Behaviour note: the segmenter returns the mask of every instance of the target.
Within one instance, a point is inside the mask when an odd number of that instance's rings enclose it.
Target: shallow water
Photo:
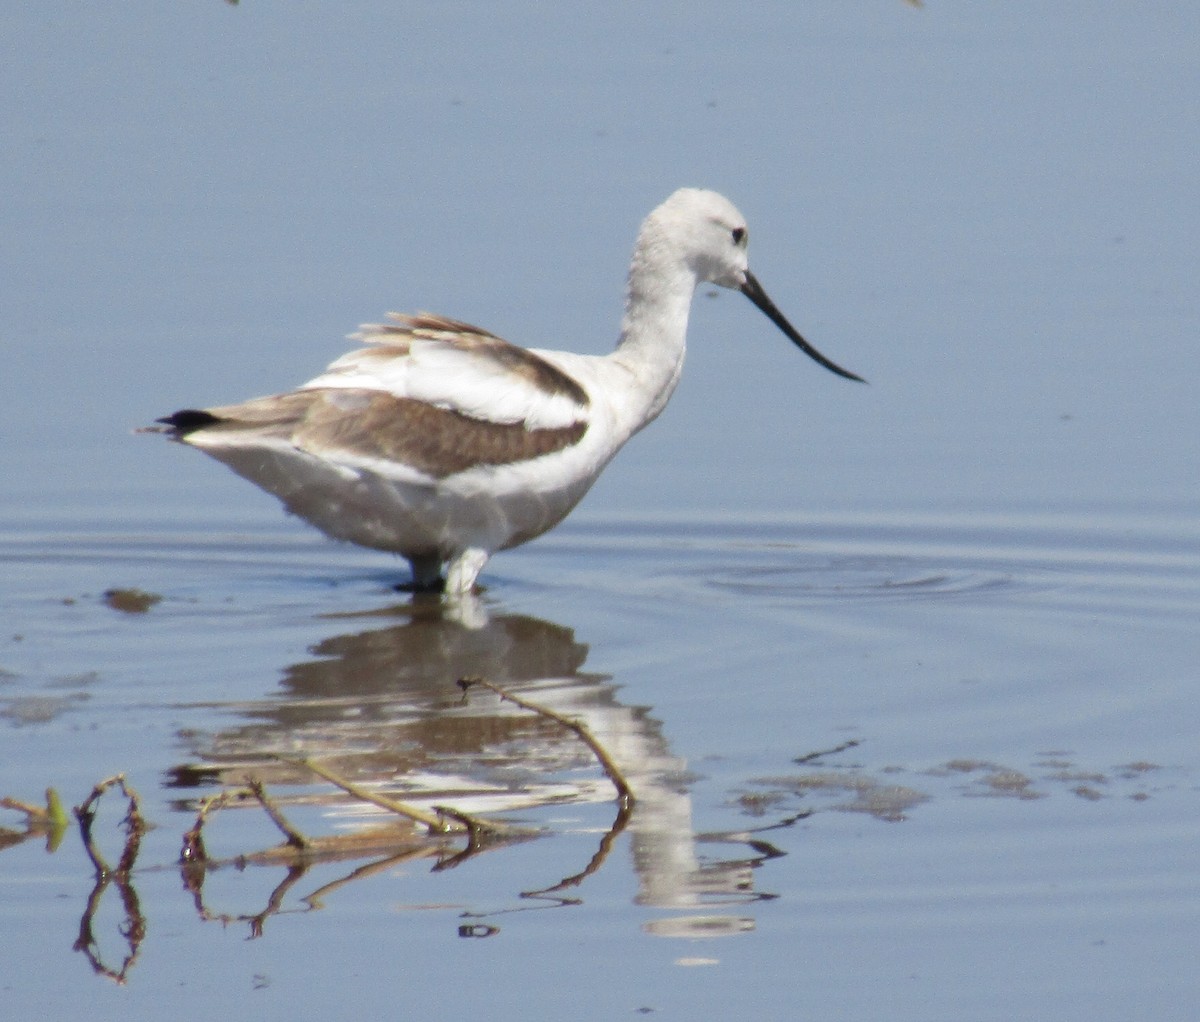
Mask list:
[[[1195,924],[1196,664],[1200,662],[1200,535],[1186,521],[1062,516],[969,518],[863,515],[854,519],[581,521],[496,564],[478,607],[453,613],[396,596],[385,558],[324,543],[291,524],[210,523],[209,531],[5,529],[0,556],[7,579],[0,712],[8,719],[6,792],[35,799],[48,783],[77,804],[104,774],[125,771],[151,824],[131,879],[142,927],[119,1003],[135,1009],[182,985],[205,1011],[248,989],[334,1011],[345,993],[322,987],[353,981],[368,1012],[396,998],[435,1013],[451,987],[457,1007],[554,1017],[586,989],[596,1018],[650,1009],[713,1017],[802,1010],[906,1017],[1049,1012],[1057,1017],[1107,1017],[1151,1003],[1166,1018],[1193,981],[1188,936]],[[298,876],[279,864],[237,861],[280,841],[259,808],[216,813],[206,828],[208,854],[225,863],[185,890],[177,861],[198,797],[257,776],[303,831],[346,835],[387,818],[294,765],[300,755],[417,805],[443,804],[506,821],[521,832],[462,862],[463,838],[432,841],[410,832],[321,860]],[[51,855],[38,837],[3,850],[7,912],[40,969],[6,980],[9,1003],[67,1008],[93,980],[76,943],[93,873],[73,830]],[[586,723],[627,776],[639,801],[602,860],[593,862],[618,814],[612,788],[583,746],[562,728],[477,690],[464,698],[453,682],[474,673]],[[110,883],[95,910],[93,952],[116,972],[131,949],[118,890]],[[98,825],[109,862],[119,857],[121,799],[109,793]],[[104,591],[133,585],[160,598],[145,610],[115,608]],[[47,993],[45,975],[67,977]]]
[[[0,1000],[10,1015],[97,1018],[484,1014],[501,1018],[1183,1019],[1194,1015],[1200,890],[1196,872],[1200,710],[1200,510],[1196,490],[1200,206],[1195,201],[1200,20],[1184,9],[1033,4],[622,5],[589,14],[527,6],[211,3],[11,6],[0,18],[4,240],[0,256],[0,797],[81,805],[97,782],[123,771],[147,822],[131,873],[99,884],[74,820],[62,834],[25,833],[22,812],[0,808]],[[324,542],[219,465],[134,429],[173,409],[265,394],[306,380],[345,349],[344,334],[387,309],[427,309],[479,323],[521,344],[605,352],[615,334],[625,263],[639,218],[684,183],[720,188],[748,215],[754,272],[809,340],[872,383],[852,386],[810,365],[737,295],[697,296],[684,378],[669,410],[612,463],[578,513],[552,534],[490,563],[479,603],[450,610],[393,591],[402,569],[388,557]],[[199,833],[216,866],[178,865],[202,800],[252,779],[316,847],[304,871],[271,857],[283,834],[252,799],[211,812]],[[423,812],[439,804],[505,825],[502,835],[470,856],[460,833],[435,841],[366,800],[383,792]],[[637,804],[625,815],[596,757],[563,723],[456,679],[479,674],[528,702],[586,724],[630,782]],[[108,790],[92,827],[99,854],[113,867],[125,848],[122,793]],[[305,756],[360,787],[351,795],[296,762]]]

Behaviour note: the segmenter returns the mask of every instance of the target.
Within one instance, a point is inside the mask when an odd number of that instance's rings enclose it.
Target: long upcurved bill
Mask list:
[[[807,342],[792,326],[767,295],[753,274],[747,271],[745,283],[740,290],[791,340],[804,352],[815,361],[832,372],[847,379],[866,383],[863,378],[839,366],[824,356]]]

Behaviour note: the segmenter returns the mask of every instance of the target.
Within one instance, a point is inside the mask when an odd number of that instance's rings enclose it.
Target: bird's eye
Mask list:
[[[737,227],[732,229],[732,238],[735,245],[741,246],[746,243],[747,235],[746,227]]]

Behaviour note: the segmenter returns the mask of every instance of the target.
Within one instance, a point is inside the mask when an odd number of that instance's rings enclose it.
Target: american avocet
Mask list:
[[[320,375],[293,391],[229,406],[184,410],[162,419],[161,431],[208,454],[281,500],[288,510],[335,538],[401,554],[411,563],[413,588],[467,594],[492,553],[527,542],[556,525],[572,510],[624,443],[661,413],[676,386],[684,360],[686,328],[694,292],[701,281],[741,291],[806,354],[840,377],[862,380],[810,347],[776,307],[748,269],[746,221],[729,200],[709,190],[678,189],[646,218],[639,232],[628,277],[626,305],[617,349],[605,357],[519,348],[475,326],[431,314],[389,315],[389,323],[364,325],[353,338],[371,345],[338,358]]]

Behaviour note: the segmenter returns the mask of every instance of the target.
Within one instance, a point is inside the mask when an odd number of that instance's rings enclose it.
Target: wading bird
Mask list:
[[[748,268],[746,223],[732,203],[713,191],[683,188],[651,212],[640,228],[631,264],[619,341],[613,353],[601,356],[519,348],[475,326],[432,314],[389,315],[387,323],[365,325],[352,337],[367,345],[334,361],[324,372],[294,391],[226,406],[183,410],[159,420],[158,430],[213,457],[282,501],[287,509],[334,538],[400,554],[411,563],[413,590],[443,590],[454,597],[470,593],[491,554],[531,540],[556,525],[572,510],[625,442],[660,414],[678,383],[684,358],[686,327],[695,290],[702,281],[741,291],[801,350],[834,374],[862,381],[811,347],[778,310]]]

